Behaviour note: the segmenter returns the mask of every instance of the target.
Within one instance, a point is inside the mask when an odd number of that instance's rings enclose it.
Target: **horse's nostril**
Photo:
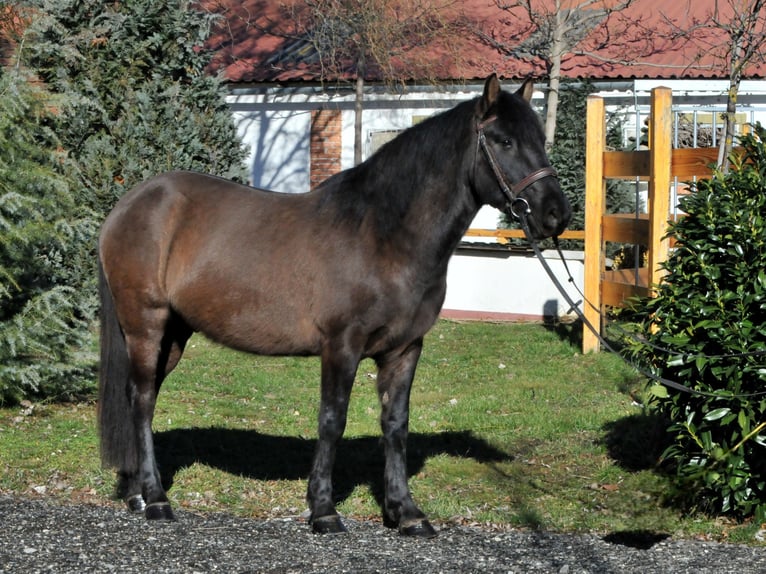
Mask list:
[[[561,222],[561,218],[559,214],[559,210],[555,208],[551,208],[548,213],[547,222],[552,228],[558,226]]]
[[[570,217],[570,210],[566,208],[553,207],[548,210],[547,216],[545,221],[546,227],[553,232],[554,235],[557,235],[563,231],[569,223]]]

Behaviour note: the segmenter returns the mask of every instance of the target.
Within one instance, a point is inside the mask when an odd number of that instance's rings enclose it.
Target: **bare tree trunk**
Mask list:
[[[724,129],[719,145],[718,164],[719,169],[728,174],[729,168],[729,163],[728,159],[733,147],[733,142],[736,119],[736,107],[741,79],[743,63],[742,52],[741,37],[735,39],[732,48],[730,56],[730,64],[729,85],[727,97],[727,108],[726,106]]]
[[[544,130],[545,132],[545,145],[547,150],[550,150],[555,140],[556,125],[561,75],[561,63],[563,48],[563,28],[565,24],[563,21],[562,11],[558,10],[555,16],[555,24],[553,32],[550,52],[551,56],[551,67],[549,71],[549,81],[548,92],[546,98],[546,113]]]
[[[718,162],[718,167],[724,173],[728,173],[729,169],[729,163],[728,159],[733,149],[733,144],[736,120],[736,108],[738,97],[738,93],[741,77],[739,73],[733,71],[730,79],[725,116],[724,130],[719,145]]]
[[[545,140],[546,149],[550,150],[555,140],[557,111],[559,98],[560,80],[560,60],[558,67],[554,62],[549,78],[548,92],[546,96]]]
[[[363,101],[364,95],[363,91],[364,87],[364,79],[362,74],[359,74],[356,79],[355,98],[355,112],[354,135],[354,164],[357,165],[362,162],[362,128],[363,124],[362,120],[363,112]]]
[[[763,41],[762,13],[766,4],[766,0],[756,0],[751,4],[744,4],[742,14],[734,19],[736,27],[727,29],[731,39],[731,47],[729,59],[729,85],[725,118],[725,125],[719,148],[718,167],[726,174],[729,170],[729,157],[733,148],[738,94],[743,72],[747,65],[753,61],[763,61],[763,55],[759,55]],[[715,21],[717,26],[722,27],[721,22]]]

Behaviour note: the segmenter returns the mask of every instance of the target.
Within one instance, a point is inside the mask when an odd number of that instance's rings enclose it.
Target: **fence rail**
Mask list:
[[[477,237],[497,238],[498,243],[507,243],[509,239],[514,238],[521,239],[525,238],[523,230],[519,229],[475,229],[471,228],[465,234],[466,236]],[[566,230],[559,236],[560,239],[585,240],[585,230]]]

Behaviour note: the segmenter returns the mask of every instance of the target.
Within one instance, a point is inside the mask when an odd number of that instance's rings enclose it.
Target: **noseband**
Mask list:
[[[487,143],[484,128],[498,118],[494,115],[477,124],[478,145],[482,150],[507,201],[506,209],[515,219],[520,219],[522,214],[530,214],[531,210],[528,201],[519,196],[525,189],[541,179],[548,177],[557,177],[556,171],[550,166],[541,168],[531,173],[515,184],[510,184],[500,168],[496,158]]]

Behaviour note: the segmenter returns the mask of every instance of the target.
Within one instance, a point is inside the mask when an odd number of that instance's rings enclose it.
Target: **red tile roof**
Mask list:
[[[720,32],[698,29],[697,24],[707,19],[717,0],[635,0],[627,10],[614,13],[608,21],[594,27],[562,61],[562,76],[572,78],[613,79],[640,78],[724,78],[729,75],[720,58],[721,51],[728,43]],[[284,11],[286,5],[300,4],[299,0],[202,0],[207,9],[220,14],[224,17],[207,44],[215,53],[211,69],[222,72],[228,81],[237,83],[320,81],[320,68],[315,55],[307,44],[289,35],[296,30]],[[548,75],[542,59],[518,53],[531,38],[524,30],[528,17],[519,9],[501,10],[493,0],[464,0],[453,4],[451,18],[462,24],[462,34],[441,38],[422,50],[429,60],[436,63],[432,70],[438,80],[479,80],[494,71],[506,78]],[[766,78],[763,44],[760,64],[750,66],[745,77]],[[399,69],[399,80],[420,80],[406,69]],[[696,39],[692,42],[678,36],[680,30],[695,31]],[[563,5],[581,6],[585,0],[563,0]],[[759,18],[762,33],[766,35],[766,13]],[[367,80],[380,80],[381,76],[372,69]],[[618,0],[599,0],[600,5],[614,5]],[[539,0],[538,5],[552,5],[553,0]]]

